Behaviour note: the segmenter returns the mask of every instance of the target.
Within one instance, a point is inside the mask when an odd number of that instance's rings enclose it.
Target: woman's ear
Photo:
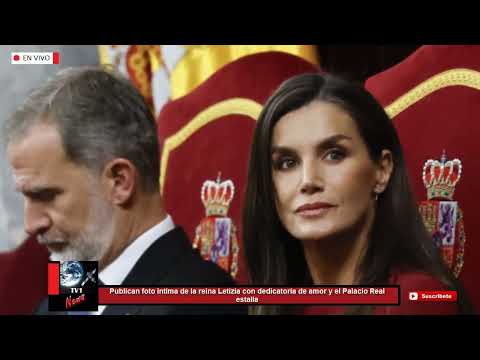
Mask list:
[[[113,205],[124,205],[133,197],[137,183],[137,172],[136,168],[131,161],[121,158],[116,158],[111,161],[105,166],[102,177],[107,188],[107,193]]]
[[[383,149],[380,158],[377,163],[376,180],[376,184],[374,190],[375,193],[379,194],[385,191],[393,171],[394,165],[393,160],[393,156],[390,150]]]

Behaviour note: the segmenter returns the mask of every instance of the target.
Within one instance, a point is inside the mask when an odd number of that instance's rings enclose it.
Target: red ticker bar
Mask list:
[[[105,305],[114,304],[318,304],[333,305],[337,304],[350,305],[358,304],[389,305],[399,305],[399,286],[371,287],[352,286],[342,287],[212,287],[124,287],[118,286],[107,287],[99,287],[99,304]]]
[[[48,263],[48,295],[58,295],[59,293],[59,263],[57,262],[55,263]]]

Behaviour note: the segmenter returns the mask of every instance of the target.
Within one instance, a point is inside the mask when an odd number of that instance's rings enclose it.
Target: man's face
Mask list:
[[[40,243],[46,245],[51,253],[51,260],[57,261],[76,260],[100,260],[110,248],[112,243],[114,227],[112,206],[104,199],[100,181],[93,176],[89,170],[70,161],[64,151],[60,135],[53,124],[38,124],[32,126],[26,136],[8,146],[8,158],[13,170],[16,189],[24,194],[24,206],[25,228],[28,234],[37,236]]]

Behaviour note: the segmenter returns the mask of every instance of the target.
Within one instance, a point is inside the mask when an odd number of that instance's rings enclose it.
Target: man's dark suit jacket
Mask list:
[[[235,285],[231,277],[214,263],[202,259],[198,252],[194,250],[186,234],[180,227],[177,227],[155,241],[140,258],[121,285],[128,286],[222,286],[230,287]],[[219,314],[247,314],[247,307],[240,305],[108,305],[101,315],[179,315],[184,314],[188,315]],[[48,312],[48,301],[44,300],[35,313],[39,315],[53,314],[58,315],[64,315],[64,312]]]

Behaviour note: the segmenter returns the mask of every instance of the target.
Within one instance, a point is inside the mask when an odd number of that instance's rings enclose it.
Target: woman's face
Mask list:
[[[352,229],[374,215],[375,191],[380,192],[384,190],[391,172],[391,161],[390,152],[385,150],[382,154],[384,159],[377,164],[369,156],[366,145],[360,135],[354,120],[340,106],[320,101],[315,101],[282,117],[274,127],[272,141],[272,164],[273,178],[276,194],[276,206],[281,221],[290,234],[300,240],[316,240],[332,236]]]

